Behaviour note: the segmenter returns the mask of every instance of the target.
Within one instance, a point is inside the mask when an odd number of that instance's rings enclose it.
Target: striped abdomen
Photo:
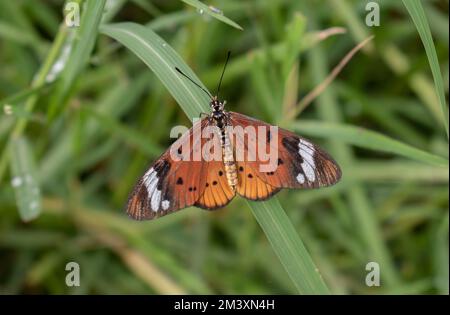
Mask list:
[[[223,160],[225,168],[225,172],[228,184],[234,192],[238,183],[236,166],[233,153],[233,149],[228,135],[223,128],[221,131],[221,141],[223,157]]]

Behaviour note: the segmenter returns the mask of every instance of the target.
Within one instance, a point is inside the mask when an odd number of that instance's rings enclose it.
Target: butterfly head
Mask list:
[[[224,108],[226,102],[222,102],[216,97],[218,96],[213,96],[210,102],[210,106],[213,112],[221,112],[225,109]]]

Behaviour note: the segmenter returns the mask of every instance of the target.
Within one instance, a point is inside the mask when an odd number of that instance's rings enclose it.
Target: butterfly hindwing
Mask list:
[[[235,134],[234,141],[236,147],[243,146],[245,153],[245,157],[249,156],[247,152],[252,143],[251,141],[256,141],[256,147],[258,151],[261,146],[267,152],[270,150],[277,150],[276,168],[272,171],[266,172],[261,171],[260,165],[268,162],[261,162],[257,157],[255,160],[249,159],[244,159],[244,161],[237,161],[239,174],[243,173],[240,178],[238,193],[247,198],[255,200],[255,195],[252,191],[258,189],[262,189],[263,193],[260,194],[256,200],[261,200],[264,195],[264,188],[262,188],[258,181],[254,180],[254,187],[248,188],[250,182],[246,176],[250,174],[273,188],[267,190],[266,199],[281,188],[316,188],[333,185],[340,179],[341,175],[340,168],[330,156],[316,145],[305,139],[287,130],[281,128],[277,128],[277,137],[270,133],[270,125],[266,123],[238,113],[230,112],[230,122],[233,127],[239,126],[244,128],[248,126],[252,126],[256,129],[260,126],[264,126],[267,133],[265,137],[258,136],[257,139],[252,139],[243,135]]]
[[[248,199],[258,201],[266,200],[276,194],[280,189],[264,181],[254,168],[244,161],[237,161],[238,182],[237,191],[238,194]]]
[[[204,184],[204,189],[203,193],[194,205],[204,209],[213,210],[222,207],[226,205],[232,200],[235,195],[235,192],[233,192],[228,184],[226,177],[225,172],[223,161],[210,161],[208,163],[206,175],[206,181]]]

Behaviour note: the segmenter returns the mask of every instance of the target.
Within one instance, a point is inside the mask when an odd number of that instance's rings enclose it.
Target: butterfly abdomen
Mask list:
[[[232,147],[230,142],[229,137],[226,136],[225,139],[223,146],[223,158],[225,170],[225,174],[227,178],[228,183],[234,192],[238,183],[236,165],[234,159]]]
[[[224,126],[222,124],[221,129],[221,140],[223,159],[224,166],[225,170],[225,174],[227,179],[228,184],[234,192],[238,183],[237,171],[233,153],[233,148],[231,144],[230,139],[228,135],[225,130]]]

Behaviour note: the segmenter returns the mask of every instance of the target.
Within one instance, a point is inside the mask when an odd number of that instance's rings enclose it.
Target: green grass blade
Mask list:
[[[448,121],[448,109],[446,103],[445,96],[444,85],[437,55],[430,29],[422,4],[419,0],[402,0],[409,13],[418,31],[426,52],[431,69],[435,85],[436,93],[438,96],[441,107],[442,115],[447,137],[449,136]]]
[[[175,69],[176,66],[196,82],[200,84],[206,89],[202,84],[200,80],[171,47],[163,39],[147,28],[134,23],[119,23],[102,26],[100,29],[101,32],[115,39],[120,42],[136,54],[156,75],[163,83],[178,103],[182,105],[186,113],[190,117],[198,117],[201,112],[208,112],[209,97],[203,92],[186,79],[179,74]]]
[[[41,42],[32,34],[25,32],[21,29],[13,25],[0,21],[0,38],[6,40],[15,42],[22,45],[29,45],[30,47],[37,46],[42,46]]]
[[[325,284],[318,270],[315,266],[302,241],[295,230],[289,218],[276,197],[264,202],[248,202],[256,219],[265,233],[272,247],[298,290],[302,294],[330,294],[329,290]]]
[[[364,185],[358,182],[354,181],[346,188],[345,198],[352,216],[354,220],[352,229],[357,237],[363,245],[362,250],[366,259],[360,261],[361,264],[370,261],[378,261],[383,267],[383,282],[386,287],[397,285],[399,276],[387,247],[382,236],[381,228],[374,215],[373,206]],[[333,91],[333,87],[330,86],[317,98],[316,109],[321,120],[336,123],[343,120],[342,111],[338,105]],[[311,76],[313,86],[322,83],[329,73],[328,56],[321,45],[312,48],[308,53],[308,60],[310,63],[309,71]],[[341,163],[343,168],[348,165],[350,166],[354,164],[356,160],[351,148],[340,142],[334,142],[329,144],[334,157]],[[313,28],[318,27],[314,18],[311,18],[310,23]],[[344,179],[347,177],[344,170]]]
[[[307,121],[303,120],[302,122],[297,122],[292,125],[294,129],[304,134],[328,138],[332,138],[364,148],[384,152],[388,152],[433,165],[448,168],[448,159],[424,151],[390,138],[382,134],[362,128],[349,125],[314,121]]]
[[[208,6],[201,2],[197,0],[181,0],[184,2],[196,8],[200,14],[207,14],[237,29],[242,30],[244,29],[240,26],[240,25],[223,15],[223,12],[217,8]]]
[[[87,64],[98,34],[97,30],[102,18],[104,7],[106,0],[87,0],[83,15],[82,15],[79,28],[76,32],[73,51],[68,58],[60,77],[57,86],[57,90],[52,99],[49,108],[49,117],[52,118],[56,115],[57,111],[61,110],[65,99],[70,89],[78,75],[84,68]]]
[[[288,25],[289,32],[286,32],[285,42],[286,44],[286,55],[283,61],[282,66],[282,73],[284,78],[287,78],[289,73],[292,69],[293,64],[295,63],[297,59],[303,44],[303,40],[306,29],[307,20],[305,16],[298,12],[295,12],[292,19]]]
[[[47,76],[51,72],[52,66],[56,61],[65,41],[66,41],[68,33],[66,27],[60,27],[59,31],[41,67],[34,77],[34,78],[31,84],[31,88],[39,87],[45,84]],[[13,137],[18,137],[22,134],[26,127],[29,119],[22,118],[17,120],[15,124],[14,129],[6,146],[8,147]],[[5,150],[0,157],[0,183],[8,165],[9,150]],[[38,99],[37,95],[32,93],[25,102],[24,108],[26,112],[32,112]]]
[[[50,86],[52,84],[44,84],[39,86],[27,88],[22,90],[21,91],[7,97],[0,100],[0,106],[2,106],[8,104],[16,104],[26,100],[25,99],[34,94],[38,94]]]
[[[176,72],[174,66],[178,67],[193,79],[200,84],[202,83],[193,72],[170,46],[156,34],[147,28],[133,23],[120,23],[102,26],[101,32],[117,40],[131,50],[147,64],[163,83],[185,112],[191,118],[198,116],[199,112],[208,112],[209,97]],[[268,201],[249,204],[258,222],[261,226],[272,246],[300,293],[305,294],[328,294],[329,291],[315,268],[311,258],[283,209],[275,197]]]
[[[436,222],[436,226],[434,239],[433,244],[433,252],[434,264],[439,276],[435,277],[434,281],[439,289],[440,294],[449,294],[449,242],[448,244],[449,236],[448,232],[449,230],[449,214],[447,213],[441,222]]]
[[[32,159],[31,151],[25,138],[22,137],[13,139],[10,147],[11,163],[11,184],[15,192],[16,201],[21,219],[26,222],[36,218],[41,213],[41,196],[38,181],[36,177],[36,173],[34,161]]]
[[[194,12],[188,12],[184,10],[182,11],[177,11],[169,14],[163,15],[150,21],[150,22],[145,25],[150,28],[154,31],[158,31],[167,29],[171,29],[178,25],[183,23],[194,19],[198,15]]]
[[[288,54],[288,46],[285,40],[282,41],[274,44],[270,44],[267,48],[258,47],[240,55],[236,55],[229,62],[227,66],[227,74],[223,79],[222,83],[232,82],[240,77],[248,74],[251,70],[253,63],[248,61],[258,57],[266,66],[269,61],[268,55],[272,56],[275,62],[284,62],[287,54]],[[331,28],[321,31],[313,31],[304,33],[299,49],[299,53],[307,51],[328,38],[345,32],[345,30],[341,28]],[[222,71],[223,65],[217,65],[203,75],[206,82],[216,82]]]
[[[87,107],[82,107],[81,111],[87,114],[94,119],[99,122],[99,124],[111,132],[112,136],[120,138],[125,140],[129,143],[136,147],[142,152],[150,156],[154,156],[160,153],[159,148],[156,146],[140,133],[123,125],[118,121],[91,108]]]
[[[156,16],[161,15],[161,12],[152,2],[144,0],[132,0],[135,4],[141,8],[149,14],[153,16]]]

